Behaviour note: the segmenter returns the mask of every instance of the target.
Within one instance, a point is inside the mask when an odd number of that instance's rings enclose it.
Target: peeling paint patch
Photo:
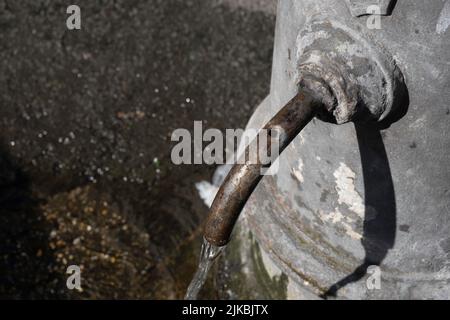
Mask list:
[[[362,239],[362,235],[354,230],[353,229],[350,225],[345,222],[342,222],[342,225],[345,229],[347,235],[356,240],[360,240]]]
[[[336,179],[336,190],[338,194],[338,203],[347,205],[351,211],[352,211],[362,218],[364,217],[364,204],[362,198],[356,190],[354,182],[356,175],[347,165],[341,162],[339,168],[334,172],[334,176]]]
[[[354,230],[350,224],[347,222],[351,222],[354,221],[350,218],[346,217],[340,212],[338,208],[335,208],[335,211],[327,215],[322,212],[319,212],[319,218],[324,222],[326,222],[330,221],[334,224],[339,224],[345,229],[345,233],[353,239],[358,240],[362,239],[362,235]]]
[[[320,213],[320,216],[321,220],[325,222],[330,221],[335,224],[339,222],[341,222],[344,217],[340,211],[336,208],[335,211],[327,215]]]
[[[447,1],[444,5],[444,6],[441,12],[436,25],[436,32],[437,34],[441,34],[445,33],[448,28],[450,24],[450,1]]]
[[[301,183],[305,182],[304,181],[304,178],[302,173],[303,171],[304,164],[302,159],[299,159],[298,161],[297,168],[293,168],[292,171],[293,176]]]

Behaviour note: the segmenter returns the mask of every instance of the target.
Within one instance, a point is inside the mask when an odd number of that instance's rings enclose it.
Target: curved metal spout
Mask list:
[[[265,167],[258,155],[251,154],[260,148],[251,148],[250,145],[254,143],[258,143],[259,134],[247,147],[241,157],[245,157],[245,159],[258,159],[251,163],[248,161],[238,161],[231,170],[218,192],[211,207],[209,215],[206,223],[204,235],[206,240],[217,246],[224,246],[229,242],[232,231],[242,209],[255,188],[263,176],[261,170]],[[280,154],[307,124],[312,120],[315,115],[321,108],[323,99],[319,97],[311,90],[307,88],[301,88],[299,93],[284,106],[263,128],[265,132],[271,132],[274,130],[281,132],[276,138]],[[267,139],[267,150],[272,150],[273,139]]]

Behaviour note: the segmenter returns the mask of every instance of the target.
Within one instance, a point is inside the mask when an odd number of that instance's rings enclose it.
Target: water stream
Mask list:
[[[223,251],[224,247],[218,247],[209,243],[205,238],[204,240],[201,249],[199,264],[198,268],[188,288],[185,296],[185,300],[196,300],[201,289],[206,281],[207,276],[210,269],[214,262],[220,254]]]

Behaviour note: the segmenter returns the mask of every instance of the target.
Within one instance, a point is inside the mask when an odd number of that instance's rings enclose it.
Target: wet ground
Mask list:
[[[172,130],[179,128],[193,129],[193,120],[203,120],[204,128],[243,128],[256,105],[269,93],[272,47],[275,18],[267,8],[263,10],[232,4],[236,1],[187,0],[134,0],[98,1],[78,0],[82,15],[82,30],[68,31],[65,23],[68,0],[0,0],[0,298],[148,298],[165,299],[182,298],[195,269],[200,243],[201,222],[208,211],[194,188],[194,183],[211,177],[214,166],[174,166],[170,159]],[[73,264],[80,266],[82,273],[82,290],[68,290],[66,286],[66,267]]]

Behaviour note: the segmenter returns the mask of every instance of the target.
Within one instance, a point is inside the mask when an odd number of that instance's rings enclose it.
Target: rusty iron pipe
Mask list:
[[[265,166],[261,163],[259,155],[253,158],[251,152],[255,152],[255,148],[250,148],[250,144],[254,143],[258,143],[258,135],[246,148],[241,157],[247,157],[244,159],[258,159],[253,162],[238,161],[232,168],[219,190],[213,202],[206,222],[204,234],[205,239],[214,245],[219,246],[224,246],[229,242],[232,231],[241,211],[252,193],[263,176],[261,170]],[[316,90],[312,90],[305,86],[299,88],[299,93],[293,98],[264,126],[265,132],[269,132],[276,130],[282,133],[276,138],[278,145],[280,154],[308,123],[313,119],[317,112],[322,110],[324,98]],[[272,143],[272,139],[267,139],[267,150],[271,150]]]

